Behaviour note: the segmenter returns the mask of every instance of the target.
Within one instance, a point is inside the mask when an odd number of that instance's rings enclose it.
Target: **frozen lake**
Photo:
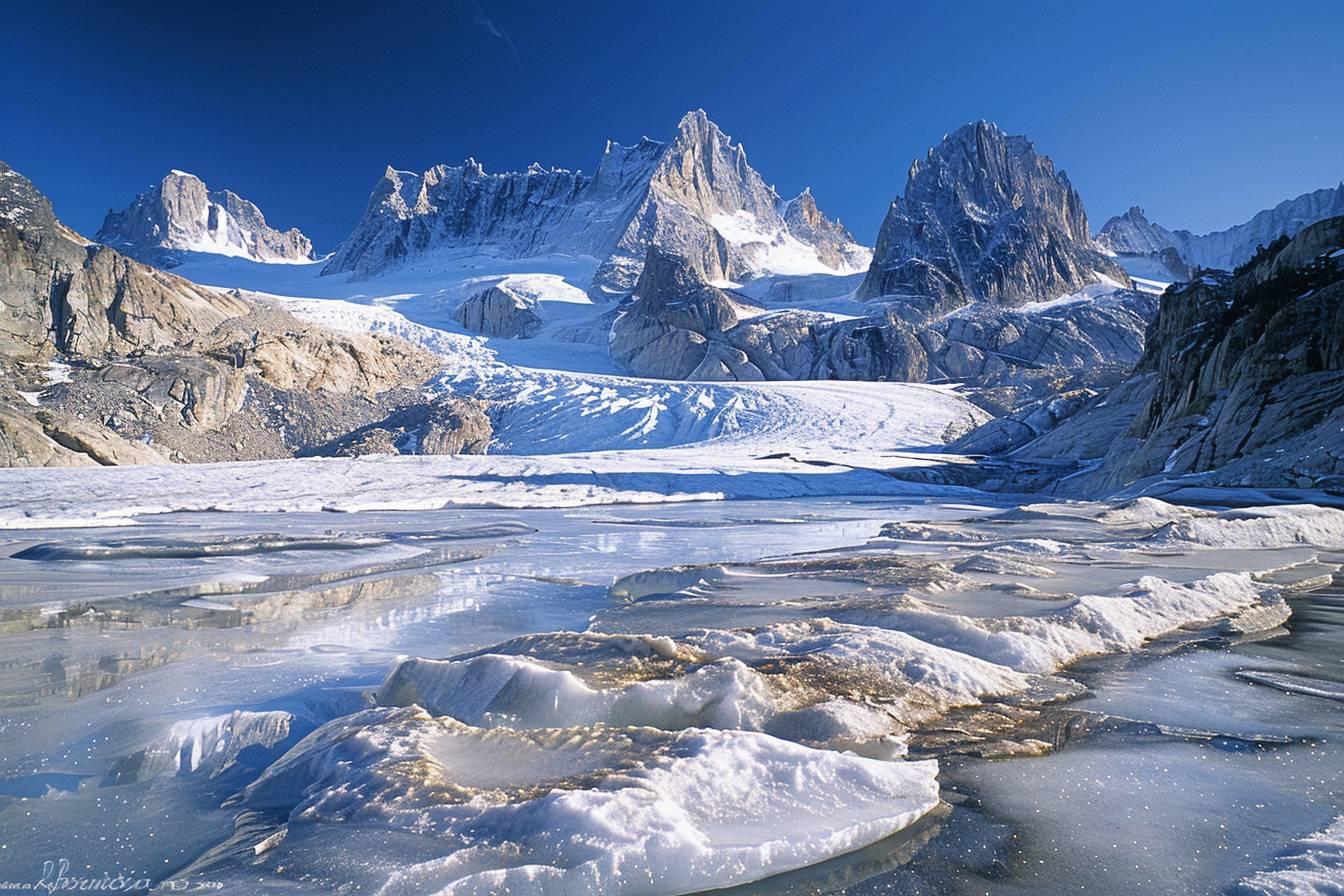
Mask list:
[[[1344,593],[1329,586],[1344,545],[1344,513],[1309,508],[1211,513],[1142,500],[1128,504],[987,505],[922,497],[831,497],[529,510],[464,508],[402,512],[158,512],[117,528],[17,529],[0,536],[0,701],[0,881],[38,881],[48,861],[71,878],[183,881],[233,892],[688,892],[742,885],[754,892],[1061,893],[1085,878],[1090,893],[1218,892],[1265,868],[1262,890],[1290,877],[1298,842],[1344,813],[1340,638]]]

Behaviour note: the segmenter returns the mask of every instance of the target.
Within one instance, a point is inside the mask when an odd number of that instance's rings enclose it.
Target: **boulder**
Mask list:
[[[544,325],[537,302],[533,297],[520,294],[504,284],[498,284],[468,297],[454,313],[454,319],[470,332],[478,333],[488,336],[511,338],[528,338],[540,331]]]

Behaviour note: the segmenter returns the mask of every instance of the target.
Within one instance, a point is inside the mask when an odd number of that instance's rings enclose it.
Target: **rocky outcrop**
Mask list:
[[[859,298],[897,300],[938,313],[976,302],[1009,306],[1054,299],[1077,291],[1105,276],[1122,285],[1127,279],[1123,271],[1093,244],[1082,202],[1062,171],[1056,171],[1050,159],[1037,153],[1026,137],[1005,135],[996,125],[981,121],[959,129],[911,165],[904,194],[893,203],[881,228],[870,269],[858,292]]]
[[[1033,401],[1009,413],[998,416],[973,430],[949,446],[954,451],[971,455],[991,455],[1007,453],[1059,427],[1062,422],[1074,416],[1099,394],[1093,389],[1080,388],[1066,391]]]
[[[56,220],[48,200],[17,172],[0,162],[0,298],[7,312],[0,326],[0,358],[19,361],[41,360],[58,353],[89,355],[154,350],[180,346],[248,307],[240,301],[133,261],[113,249],[91,244]]]
[[[1108,220],[1097,235],[1097,243],[1119,256],[1122,264],[1129,267],[1135,259],[1149,259],[1164,266],[1175,279],[1187,280],[1194,268],[1232,270],[1252,258],[1258,250],[1283,236],[1293,236],[1317,221],[1344,214],[1344,182],[1338,186],[1307,193],[1258,213],[1247,222],[1224,230],[1198,235],[1186,230],[1171,231],[1149,221],[1141,208],[1133,207],[1124,214]]]
[[[731,345],[726,333],[738,322],[741,308],[726,292],[706,283],[696,267],[684,259],[651,247],[632,295],[612,324],[609,346],[612,358],[635,375],[674,379],[762,379],[759,373],[743,376],[738,369],[745,360]]]
[[[1290,240],[1282,237],[1233,274],[1207,274],[1165,292],[1142,359],[1129,379],[1054,431],[1020,449],[1016,457],[1071,458],[1088,468],[1060,486],[1080,492],[1101,493],[1147,477],[1201,473],[1206,481],[1226,484],[1344,488],[1344,218],[1332,218],[1309,227]]]
[[[1124,379],[1143,352],[1145,330],[1156,310],[1156,298],[1132,291],[1091,289],[1066,301],[1014,308],[979,303],[933,319],[900,303],[879,304],[868,318],[846,321],[807,311],[763,311],[732,292],[708,284],[693,264],[655,249],[650,251],[638,285],[611,327],[611,357],[636,375],[674,379],[743,380],[833,379],[956,382],[972,385],[984,405],[1000,412],[1063,390],[1105,387]]]
[[[19,367],[15,372],[35,404],[10,402],[10,414],[36,422],[44,433],[61,446],[87,453],[101,444],[131,443],[145,451],[103,450],[91,455],[100,462],[188,462],[279,458],[316,453],[348,433],[425,402],[421,384],[437,371],[436,359],[405,342],[386,336],[335,333],[301,322],[279,308],[254,305],[248,297],[239,299],[248,303],[249,313],[229,319],[193,340],[189,351],[169,350],[97,357],[68,355],[64,382],[46,383],[41,369]],[[69,462],[65,454],[44,455],[27,437],[28,447],[12,451],[21,465]],[[100,433],[101,442],[83,437],[88,430]]]
[[[439,165],[419,175],[388,168],[374,190],[361,221],[322,271],[365,280],[415,260],[428,261],[435,252],[468,250],[518,259],[553,253],[593,256],[601,261],[592,287],[595,297],[621,297],[636,284],[650,246],[686,258],[710,281],[741,279],[765,273],[842,272],[866,266],[869,256],[838,223],[823,217],[808,193],[787,203],[747,164],[745,152],[700,111],[683,117],[673,142],[665,144],[647,138],[630,147],[609,142],[594,175],[533,165],[524,172],[490,174],[472,158],[460,166]]]
[[[357,456],[372,454],[409,454],[442,455],[486,453],[492,437],[492,427],[481,403],[468,399],[448,398],[432,402],[426,402],[399,409],[383,419],[359,428],[348,434],[311,452],[318,455]]]
[[[859,246],[846,228],[838,221],[826,217],[818,208],[810,188],[805,188],[800,194],[784,204],[781,217],[789,234],[802,242],[815,248],[817,256],[826,267],[842,273],[848,271],[863,271],[871,262],[871,252],[865,247]]]
[[[544,325],[536,299],[531,296],[520,294],[502,283],[490,287],[467,298],[454,312],[454,319],[470,332],[491,336],[510,338],[528,338],[540,331]]]
[[[390,336],[340,333],[302,322],[260,297],[204,288],[87,241],[58,222],[48,201],[25,178],[0,163],[0,299],[6,307],[0,330],[0,463],[11,465],[121,464],[287,457],[316,450],[351,432],[426,403],[421,385],[439,369],[435,358],[420,348]],[[441,413],[413,448],[485,450],[479,418]],[[458,439],[447,427],[460,420],[465,430]]]
[[[174,169],[157,184],[139,195],[126,210],[109,211],[95,239],[134,258],[161,267],[172,267],[188,252],[242,257],[261,262],[306,262],[315,258],[311,241],[296,228],[281,232],[269,226],[259,207],[229,190],[211,190],[196,176]]]

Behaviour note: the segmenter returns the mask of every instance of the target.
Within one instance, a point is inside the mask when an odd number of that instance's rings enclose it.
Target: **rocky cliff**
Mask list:
[[[438,368],[433,357],[403,341],[387,337],[342,334],[309,325],[258,298],[204,288],[126,257],[114,249],[89,242],[56,220],[49,201],[18,173],[0,163],[0,332],[0,465],[110,464],[282,457],[314,450],[355,429],[373,427],[411,406],[427,403],[418,387]],[[478,431],[485,418],[480,409],[462,404],[459,415]],[[463,445],[483,450],[481,438],[471,437]]]
[[[137,197],[127,209],[109,212],[94,239],[140,261],[162,267],[172,267],[188,252],[242,257],[261,262],[301,262],[315,259],[311,241],[296,228],[281,232],[269,226],[258,206],[228,190],[211,190],[196,176],[175,170]]]
[[[646,139],[631,147],[608,143],[594,175],[534,165],[524,172],[488,173],[473,159],[460,166],[438,166],[418,175],[389,168],[374,190],[362,219],[323,271],[366,279],[438,252],[471,250],[518,259],[553,253],[595,256],[601,262],[592,288],[596,296],[621,296],[635,285],[650,245],[672,252],[694,264],[708,280],[743,279],[761,274],[862,269],[869,257],[840,224],[822,216],[809,193],[786,202],[747,164],[745,152],[699,110],[683,117],[674,140],[666,144]]]
[[[1073,459],[1088,470],[1065,481],[1070,490],[1099,493],[1148,477],[1199,474],[1208,482],[1244,485],[1344,488],[1344,216],[1316,223],[1292,238],[1281,237],[1234,273],[1206,273],[1193,282],[1172,287],[1164,294],[1142,358],[1130,378],[1054,431],[1020,449],[1019,458]]]
[[[894,201],[880,230],[872,264],[858,294],[860,298],[898,300],[939,312],[978,302],[1009,306],[1057,298],[1109,277],[1118,285],[1128,282],[1124,272],[1092,242],[1082,201],[1066,177],[1024,137],[1005,135],[997,126],[983,121],[960,128],[911,165],[903,196]]]
[[[545,326],[534,297],[517,292],[505,283],[499,283],[470,296],[454,311],[454,319],[470,332],[508,338],[529,338]]]

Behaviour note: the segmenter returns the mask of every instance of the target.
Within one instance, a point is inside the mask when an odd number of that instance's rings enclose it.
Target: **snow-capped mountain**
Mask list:
[[[1120,256],[1153,256],[1173,248],[1187,265],[1213,269],[1232,270],[1251,258],[1259,246],[1268,245],[1279,237],[1295,235],[1317,221],[1344,214],[1344,182],[1337,186],[1307,193],[1258,213],[1245,223],[1224,230],[1198,235],[1186,230],[1170,231],[1148,220],[1141,208],[1135,207],[1107,221],[1097,236],[1097,242],[1107,250]]]
[[[654,244],[689,260],[711,281],[742,280],[769,273],[846,273],[864,269],[871,255],[838,223],[819,213],[809,191],[787,202],[747,163],[745,152],[700,110],[685,115],[672,142],[665,144],[645,138],[631,147],[609,142],[594,175],[533,165],[523,172],[489,174],[473,159],[460,166],[438,166],[418,175],[388,168],[372,195],[361,221],[323,271],[367,279],[439,250],[473,250],[517,259],[553,253],[593,256],[601,261],[593,283],[595,295],[625,294],[637,280],[649,247]]]
[[[175,169],[139,196],[123,211],[109,211],[95,239],[141,261],[169,268],[187,252],[241,257],[264,263],[306,262],[315,259],[311,241],[295,227],[282,232],[270,227],[258,206],[228,190],[211,190],[198,177]]]
[[[1121,215],[1113,217],[1106,222],[1096,237],[1096,241],[1105,250],[1118,255],[1137,255],[1157,253],[1169,248],[1178,248],[1182,242],[1176,234],[1148,220],[1143,209],[1135,205]]]
[[[976,301],[1010,305],[1049,300],[1075,292],[1105,276],[1125,283],[1125,273],[1093,243],[1081,199],[1065,175],[1024,136],[1008,136],[994,124],[982,121],[962,127],[911,165],[904,195],[893,202],[880,231],[872,265],[859,291],[860,298],[892,297],[929,301],[935,309],[948,309]]]

